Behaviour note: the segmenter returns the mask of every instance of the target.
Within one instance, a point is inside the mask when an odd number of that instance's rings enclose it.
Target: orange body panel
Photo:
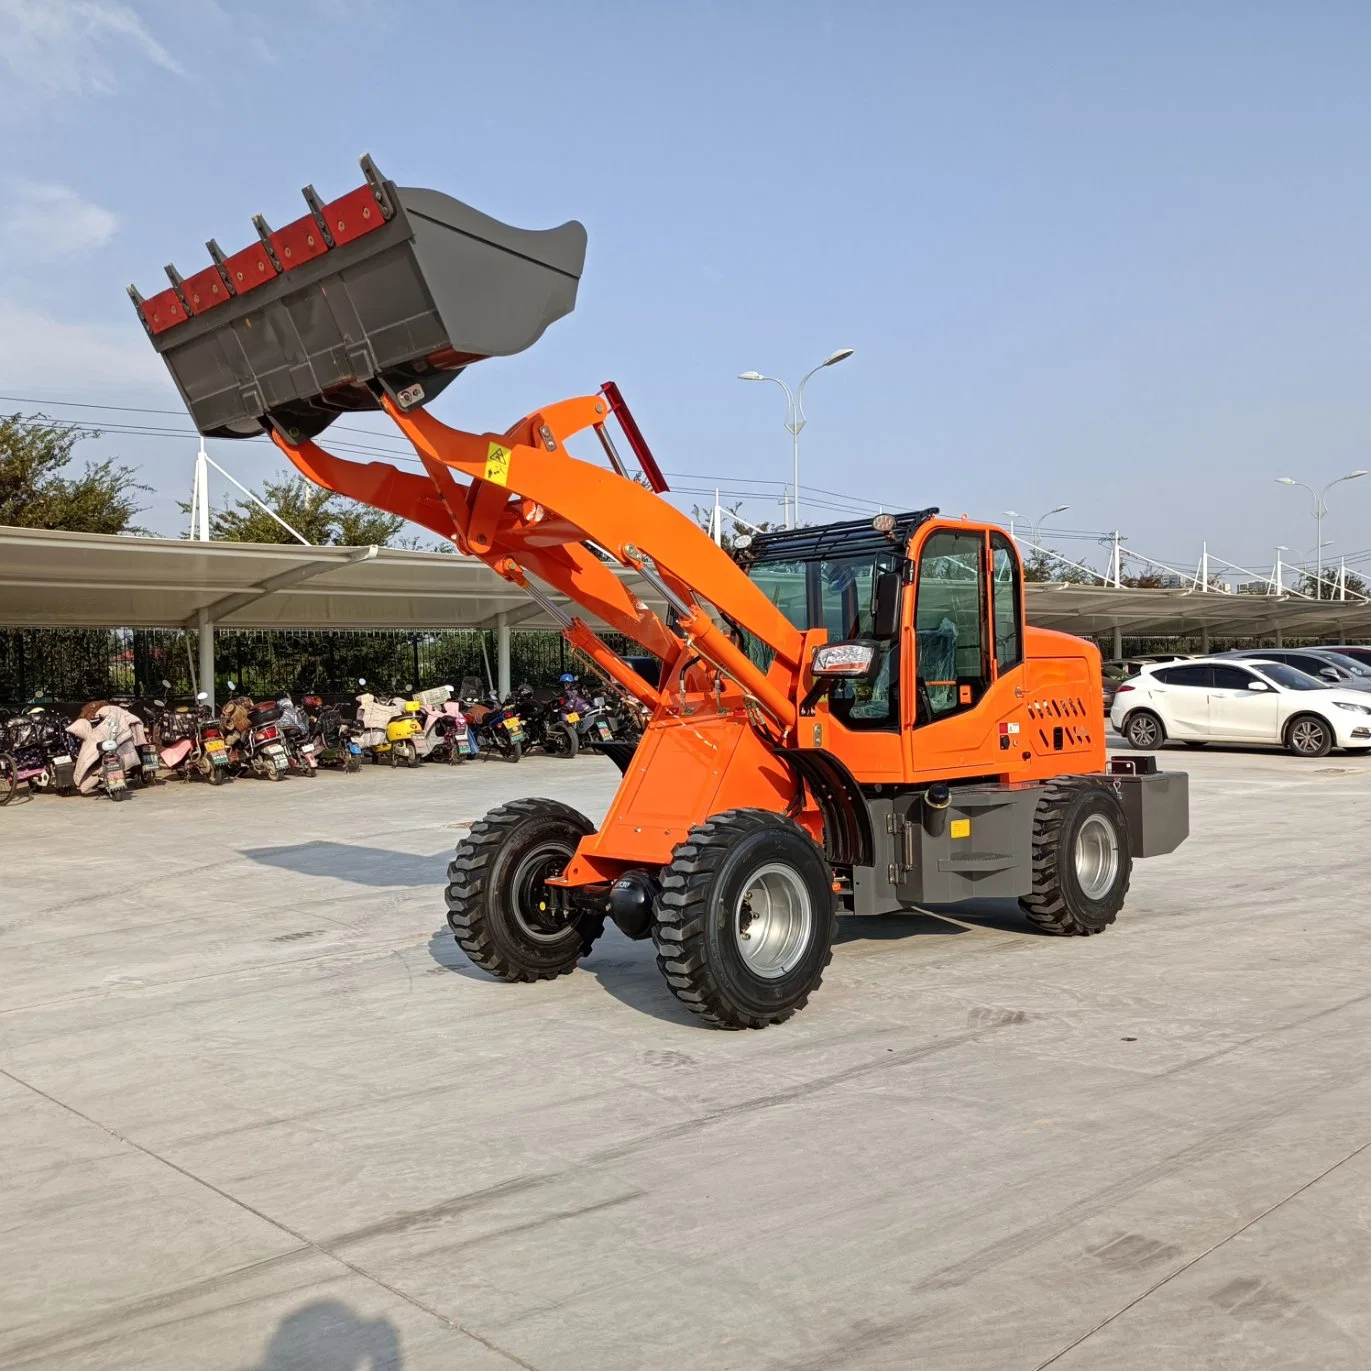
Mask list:
[[[823,834],[816,809],[805,806],[794,774],[752,727],[743,709],[714,712],[712,701],[688,700],[687,707],[699,711],[693,714],[661,713],[647,728],[600,830],[582,841],[576,857],[559,883],[571,885],[611,879],[628,867],[665,865],[691,828],[714,814],[733,808],[758,808],[791,813],[819,839]]]
[[[859,785],[916,785],[972,777],[1013,783],[1103,771],[1106,765],[1099,651],[1082,640],[1017,624],[1023,656],[1000,670],[984,645],[977,700],[965,684],[962,711],[923,725],[916,721],[916,585],[904,590],[900,621],[899,718],[883,728],[847,728],[822,699],[807,713],[799,707],[814,683],[808,661],[828,633],[797,628],[731,558],[682,513],[641,484],[567,454],[565,440],[585,428],[601,429],[609,416],[607,400],[598,394],[565,401],[529,415],[502,434],[470,434],[446,427],[421,409],[404,412],[387,398],[382,405],[419,454],[425,475],[339,459],[314,444],[273,436],[283,452],[310,480],[433,529],[519,586],[544,582],[630,637],[664,662],[660,690],[650,686],[577,618],[564,630],[568,640],[654,712],[600,831],[584,839],[559,884],[578,885],[609,881],[627,868],[664,866],[693,826],[728,808],[751,807],[789,813],[822,840],[819,807],[780,754],[786,749],[821,749],[839,760]],[[594,546],[657,583],[678,610],[670,628],[613,573]],[[991,527],[962,521],[932,521],[917,529],[906,554],[915,566],[924,541],[941,529],[982,536],[983,558],[989,558]],[[774,659],[763,673],[710,613],[710,606],[771,648]]]

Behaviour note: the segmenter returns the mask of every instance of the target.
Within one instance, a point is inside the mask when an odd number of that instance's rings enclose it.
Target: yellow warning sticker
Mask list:
[[[484,472],[484,480],[503,486],[508,485],[508,479],[511,450],[493,441],[489,446]]]
[[[961,839],[968,838],[971,833],[971,821],[967,819],[953,819],[949,827],[951,839]]]

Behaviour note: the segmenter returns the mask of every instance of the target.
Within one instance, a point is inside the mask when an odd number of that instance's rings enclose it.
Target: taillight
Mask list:
[[[1135,687],[1128,684],[1120,684],[1116,689],[1116,694],[1133,691]]]
[[[279,730],[273,725],[265,725],[258,728],[255,732],[255,737],[260,741],[270,741],[278,739],[280,736]]]

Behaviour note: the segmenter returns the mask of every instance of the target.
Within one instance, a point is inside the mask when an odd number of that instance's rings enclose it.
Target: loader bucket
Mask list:
[[[383,392],[404,410],[429,402],[473,361],[521,352],[574,307],[586,246],[585,229],[575,221],[542,232],[513,228],[437,191],[396,187],[363,158],[365,185],[325,205],[310,187],[304,191],[308,214],[275,232],[257,216],[258,241],[227,256],[210,240],[211,265],[185,278],[168,266],[169,288],[148,299],[129,289],[151,341],[165,361],[201,434],[217,437],[250,437],[278,426],[291,441],[315,437],[342,412],[377,409]]]

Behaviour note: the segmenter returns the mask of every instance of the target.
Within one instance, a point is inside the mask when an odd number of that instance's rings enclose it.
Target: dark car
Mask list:
[[[1329,647],[1327,650],[1349,657],[1371,670],[1371,646],[1361,645],[1339,645]]]
[[[1264,648],[1239,650],[1225,655],[1281,662],[1329,684],[1348,689],[1371,692],[1371,666],[1331,648]]]

